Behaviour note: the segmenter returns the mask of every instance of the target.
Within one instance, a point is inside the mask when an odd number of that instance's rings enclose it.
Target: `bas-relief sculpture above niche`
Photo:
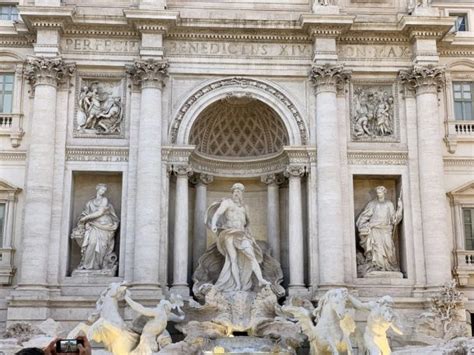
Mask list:
[[[351,117],[351,137],[353,141],[364,142],[399,142],[399,125],[397,111],[397,106],[394,85],[386,85],[354,84],[352,88]]]
[[[401,185],[399,177],[371,176],[354,176],[354,209],[356,240],[356,249],[357,271],[358,277],[379,277],[402,278],[405,267],[403,228],[398,227],[403,220],[403,201],[401,197]]]
[[[73,178],[72,219],[70,225],[70,250],[69,267],[72,276],[116,276],[118,267],[120,236],[120,223],[122,176],[118,173],[103,173],[75,172]]]
[[[75,137],[95,137],[122,138],[124,135],[125,97],[125,79],[118,75],[102,76],[95,74],[83,74],[79,73],[78,80],[76,87],[76,96],[74,125],[73,132]]]

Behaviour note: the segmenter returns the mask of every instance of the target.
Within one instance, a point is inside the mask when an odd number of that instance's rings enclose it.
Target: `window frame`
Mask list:
[[[3,78],[0,82],[0,114],[9,114],[14,113],[14,108],[15,86],[15,72],[0,72],[0,77]],[[9,102],[10,109],[9,111],[5,111],[5,100],[6,94],[10,95],[10,104]],[[4,87],[9,84],[11,84],[11,90],[4,90]],[[8,77],[11,77],[11,82],[7,82],[5,79]]]
[[[17,3],[0,2],[0,21],[10,21],[14,22],[19,21],[19,13],[17,7]],[[5,14],[2,12],[3,8],[8,8],[9,11]],[[8,17],[6,18],[2,18],[4,15]]]
[[[455,12],[454,12],[451,13],[450,11],[449,16],[454,17],[456,17],[456,22],[454,25],[453,29],[455,33],[458,32],[469,32],[470,30],[469,17],[467,12],[458,12],[460,13]],[[465,22],[464,25],[465,29],[464,30],[460,30],[458,24],[459,26],[458,19],[461,17],[463,17]]]
[[[474,204],[472,207],[468,205],[465,205],[461,207],[461,212],[462,224],[463,228],[462,229],[464,245],[464,250],[474,251]],[[466,221],[464,215],[465,210],[466,211],[470,211],[471,213],[471,223],[470,221],[471,228],[471,232],[472,234],[470,240],[471,238],[471,248],[467,248],[467,244],[466,225]]]
[[[453,80],[451,87],[453,102],[453,113],[455,121],[474,121],[474,81],[469,81]],[[470,86],[470,96],[471,96],[470,100],[464,99],[461,97],[460,99],[456,99],[455,95],[458,91],[455,91],[455,85],[461,85],[461,96],[463,95],[463,86],[467,84]],[[471,112],[471,117],[466,119],[465,115],[463,103],[468,103],[466,102],[470,102]],[[457,110],[456,109],[456,103],[460,103],[461,107],[462,117],[457,117],[456,114]]]

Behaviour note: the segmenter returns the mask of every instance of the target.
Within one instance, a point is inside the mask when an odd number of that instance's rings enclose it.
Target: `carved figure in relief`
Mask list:
[[[247,207],[243,203],[243,199],[244,185],[237,183],[232,186],[232,198],[227,198],[212,204],[207,211],[207,225],[213,232],[217,234],[217,247],[220,253],[225,256],[225,262],[216,284],[217,289],[224,291],[247,291],[251,289],[253,285],[252,275],[255,275],[259,286],[263,286],[271,284],[263,278],[260,264],[263,260],[262,251],[250,233],[249,228],[249,220]]]
[[[183,301],[179,296],[171,295],[170,300],[161,300],[156,307],[145,307],[132,299],[129,294],[126,293],[124,299],[131,308],[145,318],[146,318],[146,322],[142,330],[139,343],[135,349],[130,353],[133,355],[149,355],[172,343],[171,342],[171,337],[166,328],[168,321],[179,322],[185,319],[185,315],[181,308],[183,305]],[[172,310],[176,310],[178,314],[173,313]]]
[[[71,238],[75,240],[81,248],[81,260],[77,270],[115,270],[118,256],[114,253],[115,237],[115,233],[119,224],[119,220],[112,205],[104,195],[107,190],[107,184],[98,184],[96,187],[96,197],[87,202],[86,206],[81,215],[77,225],[72,232]]]
[[[318,302],[318,306],[313,312],[315,326],[309,310],[303,307],[291,306],[283,306],[282,311],[293,315],[301,327],[302,331],[309,339],[311,355],[330,354],[336,355],[345,352],[348,354],[352,354],[352,347],[349,335],[355,331],[355,322],[346,305],[349,301],[348,289],[343,288],[329,290]]]
[[[371,271],[399,271],[399,269],[394,241],[394,228],[402,220],[403,206],[401,196],[399,197],[396,211],[392,202],[386,199],[387,189],[383,186],[376,187],[377,198],[369,202],[359,216],[356,223],[360,238],[360,244],[364,252],[364,256],[363,265],[359,265],[362,276]]]
[[[79,109],[77,121],[78,126],[78,130],[103,134],[113,134],[120,133],[121,129],[122,115],[122,105],[120,97],[112,97],[111,93],[105,91],[103,87],[97,83],[94,83],[89,86],[83,86],[79,95],[78,104]]]
[[[359,310],[364,310],[370,312],[368,316],[367,321],[363,337],[363,341],[365,349],[370,355],[390,355],[391,351],[386,333],[390,328],[396,333],[400,335],[404,335],[396,324],[397,322],[397,318],[393,310],[393,299],[389,296],[385,296],[377,300],[364,303],[349,294],[349,299],[354,307]]]
[[[352,137],[360,139],[368,138],[371,139],[379,137],[392,136],[394,131],[394,98],[386,91],[378,91],[359,88],[354,91],[353,113],[352,122]]]

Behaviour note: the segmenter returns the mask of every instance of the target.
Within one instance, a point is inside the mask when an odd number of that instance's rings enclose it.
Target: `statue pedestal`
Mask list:
[[[74,277],[86,278],[103,277],[112,277],[116,276],[117,266],[115,266],[111,269],[95,270],[85,270],[77,269],[72,272],[71,276]]]
[[[255,354],[269,354],[275,355],[280,354],[285,355],[296,354],[292,349],[286,349],[268,339],[245,336],[233,337],[219,338],[211,341],[201,353],[206,355],[219,354],[237,354],[241,355],[248,354],[248,355]]]
[[[365,276],[365,278],[374,278],[393,279],[403,279],[403,275],[401,272],[389,271],[369,271]]]

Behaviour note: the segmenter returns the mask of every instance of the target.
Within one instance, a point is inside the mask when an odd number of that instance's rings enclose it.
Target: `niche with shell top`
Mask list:
[[[120,252],[122,181],[122,172],[89,172],[77,171],[73,173],[71,208],[71,214],[69,226],[69,251],[68,276],[81,277],[116,276],[118,271],[118,260]],[[105,186],[107,190],[97,193],[101,185]],[[87,220],[80,221],[84,216],[88,216]]]
[[[404,204],[402,199],[402,209],[397,212],[398,200],[402,192],[402,183],[400,175],[354,175],[353,180],[354,202],[354,226],[356,242],[357,277],[362,278],[406,278],[406,263],[406,241],[404,233]],[[379,186],[386,187],[385,202],[381,203],[376,191]]]

